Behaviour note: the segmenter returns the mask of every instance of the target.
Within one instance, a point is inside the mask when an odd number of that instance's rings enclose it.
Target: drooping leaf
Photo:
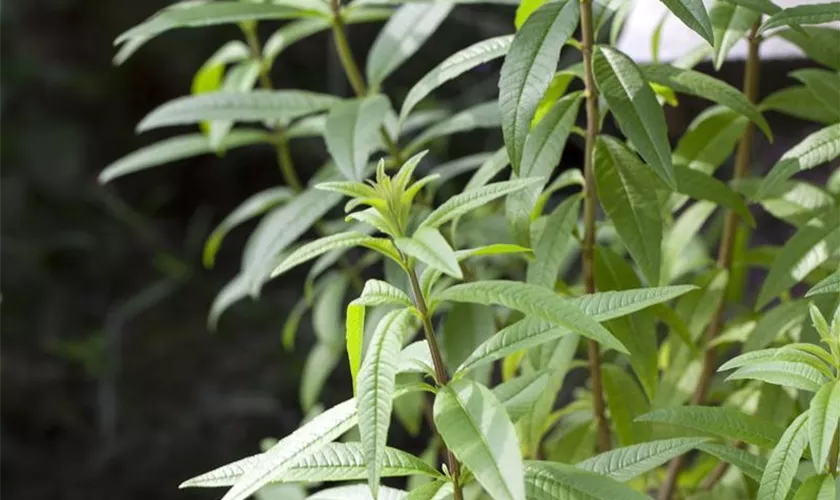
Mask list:
[[[774,14],[761,25],[759,33],[778,27],[784,26],[818,24],[826,23],[840,20],[840,3],[836,2],[808,4],[792,6]]]
[[[821,64],[830,67],[836,71],[840,71],[840,39],[840,31],[835,28],[827,27],[803,27],[799,30],[791,29],[782,30],[778,32],[779,36],[799,47],[808,57]]]
[[[455,252],[439,231],[432,226],[422,226],[409,238],[404,237],[395,239],[396,246],[403,252],[446,274],[459,279],[463,277]]]
[[[766,97],[761,103],[759,107],[762,111],[775,111],[804,120],[822,123],[828,125],[840,121],[840,114],[831,107],[827,107],[808,89],[804,86],[795,86],[781,89]]]
[[[137,126],[137,131],[141,132],[165,126],[189,124],[212,120],[232,120],[238,122],[253,122],[267,120],[290,120],[327,109],[339,102],[338,97],[301,90],[255,90],[247,93],[239,92],[221,91],[177,98],[161,105],[147,115]]]
[[[649,411],[650,405],[645,395],[637,383],[627,371],[613,364],[603,364],[601,372],[604,393],[606,398],[611,420],[619,440],[622,446],[644,442],[650,438],[650,424],[634,422],[635,418]]]
[[[560,48],[573,33],[577,26],[579,18],[579,3],[571,0],[562,0],[543,5],[532,14],[515,36],[502,66],[499,84],[499,107],[502,119],[502,130],[509,158],[514,171],[518,173],[525,143],[532,120],[543,94],[546,90],[555,72],[559,60]]]
[[[543,462],[531,461],[526,463],[525,470],[525,481],[528,498],[534,500],[578,499],[597,500],[645,500],[649,497],[611,478],[572,466],[555,462]]]
[[[380,322],[375,331],[358,375],[358,388],[357,407],[359,418],[359,428],[364,456],[367,463],[368,482],[372,492],[376,495],[384,463],[386,443],[391,415],[400,348],[405,334],[411,327],[411,313],[406,309],[389,312]]]
[[[325,137],[327,148],[334,161],[336,166],[346,179],[357,181],[362,181],[370,153],[376,148],[379,128],[385,118],[390,106],[387,98],[380,94],[342,102],[331,108],[326,120]]]
[[[688,168],[679,166],[674,168],[677,181],[677,191],[696,199],[708,200],[735,212],[745,220],[751,227],[755,227],[755,220],[741,197],[733,191],[724,183],[705,173]]]
[[[577,464],[576,467],[610,477],[614,480],[624,482],[652,470],[673,458],[681,455],[710,440],[709,438],[675,438],[647,442],[615,449],[598,455]]]
[[[500,197],[524,189],[541,181],[542,179],[530,178],[499,182],[473,189],[468,189],[461,193],[450,198],[426,217],[421,223],[420,227],[436,228]]]
[[[547,219],[545,228],[535,246],[534,253],[534,258],[528,265],[527,269],[526,282],[535,285],[553,289],[563,263],[563,259],[569,246],[573,241],[573,232],[577,226],[579,206],[581,200],[581,196],[573,196],[561,203]]]
[[[757,199],[761,199],[778,186],[795,174],[822,164],[832,161],[840,156],[840,123],[826,127],[808,136],[802,141],[785,153],[764,178],[755,195]]]
[[[840,114],[840,76],[835,72],[819,69],[809,68],[792,71],[789,75],[805,84],[814,96],[827,107],[835,112],[835,114]]]
[[[505,35],[484,40],[476,43],[451,55],[419,80],[409,91],[400,110],[400,122],[405,121],[412,109],[436,88],[478,66],[505,55],[513,39],[513,35]]]
[[[808,412],[808,433],[812,458],[817,471],[825,470],[831,448],[831,443],[840,422],[840,382],[835,380],[826,384],[818,390],[811,402]]]
[[[212,153],[216,151],[211,147],[207,137],[202,134],[187,134],[166,139],[139,149],[117,160],[106,167],[99,175],[98,179],[100,183],[106,183],[116,178],[148,168],[199,155]],[[271,135],[263,130],[235,130],[227,135],[222,144],[221,149],[228,150],[244,146],[261,143],[270,143]]]
[[[734,408],[723,407],[685,406],[674,408],[655,410],[638,418],[638,421],[662,423],[684,428],[697,432],[743,441],[760,447],[769,448],[774,446],[782,434],[782,430],[773,424],[744,413]]]
[[[496,101],[490,101],[473,106],[429,127],[408,144],[404,149],[405,155],[410,155],[419,151],[430,142],[438,138],[479,128],[495,128],[499,126],[500,122],[499,110]]]
[[[302,373],[299,392],[301,409],[308,412],[314,408],[329,377],[335,369],[342,357],[341,349],[330,343],[317,341],[311,350],[307,354]]]
[[[437,29],[448,15],[453,6],[451,2],[436,2],[432,3],[414,3],[405,5],[397,9],[382,29],[370,50],[367,58],[366,73],[368,84],[374,89],[378,89],[382,82],[395,70],[413,55]]]
[[[740,448],[729,445],[710,443],[702,443],[697,446],[698,449],[738,468],[746,476],[756,481],[760,480],[766,466],[767,460],[763,457],[751,453]]]
[[[716,70],[720,69],[733,46],[744,37],[753,25],[760,20],[760,14],[748,8],[734,5],[725,1],[718,0],[712,6],[710,14],[714,35],[714,65]]]
[[[707,41],[712,45],[714,44],[714,36],[711,22],[702,0],[661,0],[664,5],[687,26]]]
[[[519,445],[515,429],[504,409],[490,390],[478,383],[462,378],[440,388],[434,403],[434,421],[447,447],[455,454],[456,458],[472,471],[478,481],[493,498],[501,500],[525,500],[525,492],[522,463]]]
[[[683,69],[668,65],[662,64],[660,65],[647,65],[642,68],[643,74],[648,81],[667,86],[680,93],[684,93],[707,99],[733,110],[750,119],[760,128],[771,142],[773,137],[770,127],[757,107],[744,97],[742,93],[730,85],[718,79],[693,70]]]
[[[757,496],[757,500],[784,500],[790,489],[801,457],[808,443],[807,423],[808,413],[806,412],[797,417],[784,432],[769,457],[761,479]]]
[[[657,198],[651,191],[655,189],[652,176],[646,175],[645,167],[631,151],[617,140],[608,136],[602,136],[597,139],[595,151],[595,173],[599,198],[607,214],[613,222],[617,233],[635,261],[652,284],[657,284],[659,280],[662,232],[662,219]]]
[[[699,114],[689,126],[688,130],[683,134],[674,150],[674,163],[711,175],[732,153],[746,125],[747,121],[744,117],[729,109],[722,106],[714,106]]]

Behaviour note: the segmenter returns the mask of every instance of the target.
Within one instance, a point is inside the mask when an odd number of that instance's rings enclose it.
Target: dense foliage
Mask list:
[[[310,266],[300,301],[287,315],[284,344],[293,349],[298,323],[310,307],[316,338],[301,381],[301,406],[313,411],[326,379],[346,356],[354,398],[312,415],[295,431],[261,452],[189,480],[184,487],[230,487],[223,500],[239,500],[254,494],[297,499],[324,482],[350,481],[309,494],[311,499],[394,498],[594,499],[685,498],[836,499],[840,426],[840,170],[823,187],[798,180],[796,175],[840,157],[840,31],[812,25],[840,20],[840,3],[824,3],[781,9],[768,0],[716,0],[708,11],[701,0],[662,0],[672,14],[706,41],[674,64],[637,64],[614,45],[632,3],[607,0],[516,1],[515,34],[487,39],[455,52],[421,78],[396,107],[385,92],[387,77],[421,48],[454,7],[452,2],[417,2],[393,7],[374,1],[275,0],[268,2],[184,2],[162,11],[118,37],[120,63],[152,38],[174,28],[237,23],[244,38],[224,44],[195,74],[192,94],[164,104],[144,117],[137,130],[196,123],[201,131],[157,142],[115,162],[100,175],[103,181],[189,156],[267,143],[275,147],[285,184],[253,195],[225,219],[206,241],[203,263],[210,268],[227,232],[248,219],[263,216],[243,251],[241,272],[220,292],[210,314],[211,328],[230,304],[259,292],[266,282],[305,264]],[[272,88],[271,67],[286,46],[328,29],[356,98]],[[438,87],[488,62],[502,58],[498,99],[455,112],[421,105]],[[787,39],[822,66],[790,74],[801,83],[758,101],[759,45],[769,36]],[[762,112],[776,110],[821,124],[770,167],[751,163],[755,130],[772,140],[772,131]],[[440,164],[430,162],[426,150],[450,136],[477,128],[500,128],[505,145]],[[748,39],[743,90],[690,68],[709,56],[719,69],[738,40]],[[323,137],[332,161],[303,184],[289,150],[302,137]],[[680,93],[712,101],[671,148],[663,106],[675,106]],[[749,244],[758,209],[792,225],[793,235],[779,248]],[[392,417],[414,435],[426,422],[434,432],[422,457],[387,446]],[[386,21],[360,70],[347,40],[346,24]],[[589,378],[562,407],[555,400],[570,370],[584,368]],[[560,166],[565,144],[573,133],[585,144],[582,169]],[[257,37],[257,22],[289,20],[263,43]],[[580,52],[582,62],[558,69],[561,51]],[[750,271],[759,270],[763,280],[756,298],[748,290]],[[734,169],[729,182],[714,176],[734,153]],[[380,484],[385,477],[409,477],[404,490]],[[624,138],[601,132],[613,122]],[[347,217],[333,218],[341,202]]]

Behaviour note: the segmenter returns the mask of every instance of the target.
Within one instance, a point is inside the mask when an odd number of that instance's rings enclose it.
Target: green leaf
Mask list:
[[[499,182],[473,189],[467,189],[463,192],[450,198],[426,217],[420,225],[421,228],[437,228],[444,224],[484,205],[498,198],[522,190],[543,180],[538,178],[530,178]]]
[[[813,476],[804,482],[798,490],[793,500],[836,500],[836,496],[838,483],[832,475],[827,474]]]
[[[577,464],[576,467],[610,477],[614,480],[624,482],[641,475],[658,467],[671,459],[684,454],[710,439],[709,438],[680,438],[657,440],[615,449],[598,455]]]
[[[208,316],[208,327],[210,331],[217,331],[218,321],[222,314],[233,304],[249,295],[249,285],[243,274],[237,274],[234,278],[229,281],[217,294],[211,306]]]
[[[600,136],[597,140],[594,154],[595,170],[599,199],[605,211],[612,221],[616,231],[632,257],[652,284],[659,283],[662,231],[662,218],[657,197],[650,192],[656,187],[651,182],[652,178],[646,174],[646,168],[630,150],[616,139],[608,136]]]
[[[809,68],[792,71],[790,75],[805,84],[812,94],[828,108],[833,110],[835,114],[840,114],[840,77],[837,73],[825,70]]]
[[[785,153],[764,178],[755,195],[757,199],[761,199],[785,181],[795,174],[834,160],[840,156],[840,123],[829,126],[809,135],[802,141]]]
[[[357,396],[357,387],[358,375],[361,365],[362,359],[362,352],[364,344],[364,335],[366,310],[364,306],[351,302],[347,307],[345,317],[345,339],[346,349],[351,376],[351,380],[354,396]]]
[[[813,219],[795,233],[782,248],[776,257],[764,282],[758,297],[756,307],[760,308],[767,304],[770,300],[804,278],[809,273],[828,259],[840,246],[840,227],[835,223],[840,216],[835,209],[829,213]]]
[[[802,301],[786,301],[769,310],[764,312],[753,330],[744,344],[744,351],[747,352],[762,349],[767,346],[804,320],[807,314],[807,309],[806,304]]]
[[[540,371],[516,377],[500,384],[492,389],[493,392],[505,409],[512,422],[516,422],[520,418],[529,412],[533,407],[535,403],[543,394],[549,377],[548,373],[544,371]]]
[[[367,57],[366,74],[368,82],[371,88],[376,90],[387,77],[413,55],[437,29],[446,18],[453,7],[453,3],[445,2],[425,3],[407,4],[397,9],[382,29],[373,44]]]
[[[270,277],[276,277],[299,265],[328,252],[351,247],[360,246],[377,250],[380,246],[392,247],[390,241],[382,238],[377,238],[358,232],[348,231],[320,238],[299,247],[276,265]],[[392,258],[396,254],[391,254]]]
[[[457,379],[440,388],[434,403],[434,422],[447,447],[453,452],[457,459],[472,471],[476,479],[494,499],[526,500],[519,444],[515,429],[504,409],[490,390],[480,384],[467,379]]]
[[[245,60],[250,57],[250,51],[247,45],[243,42],[239,40],[233,40],[228,42],[218,49],[202,66],[194,75],[191,87],[191,93],[196,94],[219,90],[222,83],[222,78],[224,74],[225,65]]]
[[[395,239],[395,244],[401,251],[410,256],[418,259],[429,266],[455,278],[462,279],[463,277],[455,252],[438,230],[433,227],[424,226],[419,228],[410,238],[403,237]]]
[[[413,303],[406,293],[394,286],[384,281],[374,279],[370,279],[365,282],[364,287],[360,296],[352,302],[353,304],[368,307],[384,305],[395,305],[409,308],[413,307]]]
[[[741,115],[723,106],[713,106],[699,114],[693,121],[680,139],[674,151],[674,163],[711,175],[732,153],[748,121]]]
[[[783,9],[769,0],[725,0],[734,5],[745,7],[760,13],[770,16],[782,10]]]
[[[229,69],[219,90],[223,92],[233,92],[246,93],[252,90],[259,77],[260,71],[260,64],[256,61],[249,60],[238,63]],[[234,122],[230,120],[217,120],[208,122],[202,122],[202,129],[206,124],[206,129],[210,144],[215,149],[218,151],[224,139],[233,127]]]
[[[445,366],[452,367],[457,366],[467,358],[475,347],[485,341],[496,332],[495,322],[493,312],[490,308],[478,304],[460,303],[454,303],[450,308],[443,323],[443,328],[438,333],[441,352]],[[489,383],[490,373],[489,369],[473,372],[472,379],[485,384]]]
[[[699,72],[662,64],[664,65],[646,65],[641,69],[647,81],[670,87],[676,92],[688,94],[707,99],[726,107],[748,118],[760,128],[772,143],[773,137],[770,127],[757,107],[752,103],[738,90],[725,82]]]
[[[519,178],[543,178],[543,182],[535,184],[516,194],[509,196],[506,201],[506,213],[513,227],[516,240],[529,245],[531,217],[543,187],[560,161],[569,134],[577,116],[583,94],[577,92],[558,100],[550,110],[528,135],[525,142],[519,174]]]
[[[165,8],[144,22],[124,32],[116,38],[115,45],[134,39],[150,39],[172,29],[200,27],[215,25],[235,23],[252,20],[278,20],[317,15],[329,16],[330,12],[327,4],[316,0],[284,0],[266,4],[261,4],[224,1],[205,3],[188,3]]]
[[[638,417],[637,421],[662,423],[684,428],[694,431],[746,442],[760,447],[769,448],[773,447],[782,434],[782,430],[773,424],[744,413],[734,408],[725,407],[685,406],[674,408],[656,410]]]
[[[677,181],[677,191],[696,199],[707,200],[729,209],[741,216],[751,227],[755,227],[755,220],[741,197],[733,191],[724,183],[705,173],[685,167],[679,166],[674,169]]]
[[[595,53],[593,65],[595,79],[602,94],[622,130],[642,156],[647,164],[671,187],[675,186],[670,148],[664,114],[657,101],[654,93],[641,71],[629,57],[614,49],[601,46]]]
[[[460,284],[447,289],[438,295],[435,299],[475,303],[487,305],[498,304],[570,329],[575,332],[599,342],[605,346],[627,353],[626,348],[605,329],[575,305],[559,297],[552,291],[544,288],[517,282],[488,280],[488,281]]]
[[[778,385],[791,387],[812,392],[816,392],[827,380],[821,372],[807,364],[798,362],[780,361],[768,361],[768,362],[752,364],[738,369],[726,379],[727,381],[749,379]]]
[[[787,8],[773,15],[762,24],[759,30],[759,35],[770,29],[784,26],[818,24],[826,23],[840,20],[840,3],[836,2],[830,2],[807,5],[798,5]]]
[[[698,449],[715,457],[736,467],[748,477],[759,482],[766,465],[766,459],[760,456],[755,455],[742,449],[731,446],[711,443],[704,443],[697,446]]]
[[[733,46],[746,35],[753,25],[760,20],[760,14],[748,8],[733,5],[724,1],[717,0],[711,8],[710,14],[714,35],[714,65],[716,70],[720,69]]]
[[[408,144],[404,149],[404,155],[410,155],[419,151],[430,142],[438,138],[479,128],[496,128],[501,123],[497,101],[490,101],[473,106],[442,121],[427,129]]]
[[[404,337],[412,324],[412,316],[408,309],[389,312],[380,322],[374,333],[358,375],[358,390],[357,407],[359,418],[358,425],[368,472],[368,482],[375,497],[384,464],[386,443],[390,424],[396,376],[401,345]]]
[[[345,101],[337,104],[332,107],[327,117],[325,132],[325,139],[328,150],[334,161],[336,166],[346,179],[358,181],[363,179],[369,156],[377,146],[377,141],[379,129],[390,107],[387,97],[378,94],[371,96]]]
[[[620,443],[625,446],[649,440],[650,434],[650,424],[634,422],[634,419],[650,410],[650,406],[645,395],[631,375],[620,367],[610,364],[604,364],[602,367],[603,387],[607,402],[611,419]]]
[[[452,498],[454,494],[453,483],[440,481],[434,481],[415,488],[411,490],[405,500],[448,500]]]
[[[121,176],[182,159],[215,152],[204,134],[187,134],[166,139],[144,147],[133,152],[117,160],[109,165],[99,174],[98,181],[103,184]],[[225,137],[221,147],[224,151],[244,146],[261,143],[270,143],[271,135],[263,130],[234,130]]]
[[[807,56],[820,64],[827,66],[837,71],[840,71],[840,31],[835,28],[827,27],[803,27],[800,32],[793,29],[788,29],[778,32],[778,36],[798,46]]]
[[[339,102],[338,98],[329,95],[299,90],[255,90],[247,93],[240,92],[222,91],[182,97],[170,101],[160,106],[147,115],[137,126],[137,131],[141,132],[165,126],[191,124],[211,120],[231,120],[239,122],[253,122],[267,120],[290,120],[327,109]]]
[[[484,40],[476,43],[451,55],[419,80],[409,91],[402,105],[400,112],[400,122],[404,121],[414,107],[433,91],[445,83],[465,73],[478,66],[505,55],[513,39],[513,35],[505,35]]]
[[[321,490],[306,497],[306,500],[405,500],[407,493],[401,490],[385,486],[380,487],[379,495],[375,497],[371,495],[371,491],[363,485],[358,484],[350,485],[338,486]]]
[[[331,408],[317,416],[274,445],[246,469],[242,471],[240,476],[222,500],[243,500],[287,470],[305,454],[314,452],[337,438],[357,424],[356,401],[352,399]],[[240,465],[236,462],[215,470],[202,476],[208,479],[221,475],[228,475],[231,468],[239,469]]]
[[[805,297],[810,297],[814,295],[830,293],[840,293],[840,269],[815,285],[806,293]]]
[[[212,268],[214,264],[216,254],[223,240],[231,229],[248,220],[264,213],[289,199],[293,196],[293,192],[290,188],[282,186],[268,189],[257,193],[249,197],[229,214],[222,221],[210,235],[205,244],[203,254],[203,262],[205,267]]]
[[[518,173],[525,143],[531,123],[541,99],[553,77],[559,60],[560,49],[566,41],[574,32],[578,24],[580,4],[573,0],[562,0],[543,5],[532,14],[517,33],[513,40],[501,70],[499,85],[499,107],[502,119],[502,129],[509,159],[514,171]]]
[[[785,431],[770,455],[762,476],[756,500],[784,500],[790,490],[801,457],[808,442],[807,425],[808,413],[803,413],[796,418]]]
[[[735,368],[758,365],[773,361],[795,362],[796,363],[809,365],[817,371],[823,373],[828,377],[833,377],[832,373],[819,356],[791,347],[797,344],[789,344],[782,348],[775,348],[746,352],[728,361],[721,366],[717,371],[723,371]]]
[[[832,124],[840,120],[840,114],[830,107],[826,107],[810,90],[803,86],[796,86],[782,89],[766,97],[761,103],[759,107],[762,111],[775,111],[805,120],[826,124]]]
[[[334,345],[318,341],[309,352],[304,363],[299,392],[301,408],[308,412],[314,408],[328,379],[341,359],[342,355],[341,350]]]
[[[648,500],[649,497],[619,482],[599,474],[583,470],[574,466],[553,462],[546,462],[528,461],[525,466],[525,475],[526,491],[529,499],[536,500],[555,500],[559,499],[590,500]]]
[[[825,470],[835,432],[840,424],[840,381],[833,380],[819,389],[811,401],[808,413],[808,433],[812,458],[817,471]]]
[[[600,322],[621,317],[660,303],[665,302],[697,289],[695,285],[677,285],[671,286],[602,292],[584,295],[576,298],[571,301],[587,315]]]
[[[578,215],[581,196],[577,195],[566,200],[559,205],[546,220],[546,225],[534,249],[534,259],[528,263],[526,282],[535,285],[553,289],[563,264],[563,260],[569,247],[574,241],[573,232],[577,227]]]
[[[712,25],[702,0],[662,0],[666,7],[687,26],[707,41],[712,45],[714,44],[714,38]]]

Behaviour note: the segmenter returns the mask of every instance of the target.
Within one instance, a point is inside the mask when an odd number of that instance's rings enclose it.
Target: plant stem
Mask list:
[[[746,98],[753,103],[757,102],[760,67],[759,49],[762,38],[757,33],[760,25],[757,21],[752,27],[748,36],[749,46],[743,81],[743,91]],[[732,268],[732,254],[739,222],[737,214],[729,210],[726,218],[716,263],[717,268],[731,272]],[[751,161],[753,140],[755,129],[752,122],[748,122],[740,139],[734,165],[733,180],[741,179],[746,175]],[[693,404],[698,405],[705,402],[717,363],[714,348],[707,348],[704,355],[703,366],[700,378],[691,399]],[[659,500],[667,500],[671,498],[675,489],[677,477],[685,461],[685,454],[672,460],[669,465],[667,476],[660,490]],[[726,311],[726,293],[724,293],[715,311],[711,322],[704,335],[705,346],[720,333],[724,325],[724,315]],[[723,476],[725,469],[716,473],[718,479]],[[715,484],[713,483],[706,485],[710,488]]]
[[[424,333],[432,357],[435,373],[436,385],[440,387],[448,383],[449,378],[435,335],[434,329],[425,299],[421,290],[415,269],[408,260],[404,258],[404,264],[411,284],[415,305],[422,318]],[[462,494],[459,482],[460,470],[460,465],[452,452],[446,447],[445,452],[447,458],[448,466],[453,482],[455,500],[462,500]]]
[[[346,28],[340,10],[341,9],[340,0],[331,0],[331,7],[333,12],[332,31],[334,43],[342,66],[347,77],[355,93],[358,97],[362,97],[366,95],[368,91],[366,84],[354,59],[346,33]],[[402,164],[402,158],[401,153],[394,139],[393,140],[383,125],[379,129],[380,135],[390,154],[398,164]]]
[[[594,35],[592,15],[592,0],[581,0],[580,15],[582,35],[582,44],[581,51],[583,56],[587,120],[584,156],[584,235],[581,255],[585,290],[587,294],[596,292],[593,268],[596,224],[595,219],[597,196],[595,187],[593,159],[595,142],[599,129],[598,91],[594,81],[592,66],[592,57],[594,45]],[[600,351],[599,346],[594,340],[588,340],[589,373],[592,382],[593,404],[593,411],[597,426],[598,446],[600,453],[611,449],[609,424],[606,418],[602,381]]]

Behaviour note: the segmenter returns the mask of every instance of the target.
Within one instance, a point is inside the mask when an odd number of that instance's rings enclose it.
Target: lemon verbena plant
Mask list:
[[[246,220],[262,216],[245,247],[240,271],[220,293],[210,312],[211,329],[230,304],[259,294],[265,283],[303,265],[308,269],[297,305],[285,312],[284,346],[294,350],[297,325],[311,308],[315,340],[301,377],[301,406],[309,414],[300,427],[258,453],[192,478],[181,486],[227,488],[223,500],[240,500],[250,496],[325,499],[609,499],[837,499],[840,408],[840,170],[817,169],[806,182],[799,173],[832,163],[840,154],[840,32],[828,23],[840,20],[840,4],[828,2],[781,8],[769,0],[662,0],[667,13],[652,36],[654,63],[640,64],[617,48],[616,39],[634,2],[623,0],[484,0],[510,7],[510,32],[453,50],[397,100],[386,93],[388,77],[418,53],[454,9],[476,9],[471,1],[274,0],[189,2],[172,5],[119,36],[118,63],[168,30],[236,23],[242,36],[221,46],[195,74],[190,95],[167,102],[144,117],[137,130],[198,124],[198,130],[147,146],[109,165],[101,174],[102,182],[182,158],[264,144],[274,147],[284,183],[249,197],[207,239],[203,261],[210,268],[227,233]],[[274,89],[274,66],[286,47],[327,30],[354,96]],[[497,99],[454,110],[423,103],[440,86],[492,61],[500,62]],[[790,74],[792,85],[767,96],[760,94],[761,44],[773,37],[797,46],[812,63]],[[774,141],[768,111],[804,120],[795,144],[773,162],[760,161],[753,148]],[[670,17],[699,35],[700,45],[669,65],[658,61],[662,23]],[[474,128],[502,130],[498,147],[452,158],[439,143]],[[330,160],[309,178],[301,178],[291,155],[298,139],[322,137]],[[742,39],[748,49],[740,88],[692,68],[708,58],[717,71]],[[668,126],[664,109],[686,94],[710,103],[682,132]],[[346,33],[349,24],[385,22],[360,68]],[[316,411],[326,377],[346,363],[346,402]],[[429,439],[424,450],[390,447],[396,425]],[[755,241],[759,221],[786,228],[778,246]],[[257,24],[283,23],[264,41]],[[564,151],[580,151],[577,164]]]

